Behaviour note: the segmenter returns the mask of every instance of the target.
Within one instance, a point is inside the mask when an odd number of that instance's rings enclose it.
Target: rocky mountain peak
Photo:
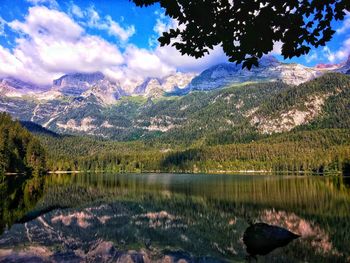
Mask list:
[[[350,53],[347,59],[346,64],[347,65],[350,67]]]
[[[134,93],[148,97],[157,97],[161,96],[164,92],[170,93],[176,90],[180,89],[184,89],[192,80],[197,74],[191,73],[186,73],[178,72],[162,78],[146,78],[145,81],[135,88]]]
[[[99,81],[93,86],[82,94],[82,96],[86,98],[90,96],[92,96],[98,99],[101,103],[106,105],[115,103],[116,101],[117,100],[124,96],[127,96],[126,92],[116,83],[108,80],[109,79],[104,79]]]
[[[74,73],[65,75],[53,81],[53,90],[59,91],[60,92],[64,95],[71,96],[79,96],[93,86],[97,84],[97,83],[105,78],[104,74],[100,72],[96,72],[92,73]]]
[[[33,94],[47,90],[47,87],[38,86],[28,82],[23,81],[19,79],[12,77],[3,77],[5,78],[0,78],[0,93],[2,96],[11,97],[21,97],[28,94]]]
[[[346,62],[344,63],[342,67],[340,67],[337,71],[341,73],[349,74],[350,70],[350,53],[349,55]]]
[[[246,69],[247,68],[242,69],[241,65],[237,65],[232,63],[222,63],[209,68],[193,79],[186,89],[189,92],[193,90],[206,91],[220,88],[246,82],[260,82],[281,81],[287,84],[298,85],[316,77],[321,73],[316,69],[310,68],[297,64],[292,64],[282,63],[273,56],[264,56],[259,62],[259,67],[254,67],[250,70]]]
[[[4,77],[6,78],[1,78],[0,81],[1,85],[5,85],[10,86],[15,89],[22,90],[26,89],[30,90],[34,90],[39,88],[35,85],[27,82],[25,82],[19,79],[11,77]]]
[[[54,80],[53,83],[54,86],[59,86],[63,84],[61,83],[74,82],[83,82],[92,83],[101,80],[105,78],[104,74],[100,72],[96,72],[92,73],[77,73],[67,74],[63,76],[58,79]]]
[[[282,63],[274,56],[272,55],[265,55],[267,56],[263,56],[259,61],[259,67],[267,67],[276,66]]]

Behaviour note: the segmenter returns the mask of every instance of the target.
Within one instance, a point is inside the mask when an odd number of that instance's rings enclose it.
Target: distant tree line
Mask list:
[[[124,143],[112,141],[104,141],[81,137],[71,137],[55,138],[48,136],[41,136],[40,140],[48,149],[48,158],[47,165],[50,170],[68,170],[128,172],[208,172],[231,172],[244,170],[267,171],[275,172],[282,171],[313,173],[340,172],[347,170],[350,158],[350,134],[347,129],[322,129],[309,131],[296,131],[272,136],[248,143],[238,143],[212,146],[208,145],[194,146],[187,148],[183,147],[171,148],[171,146],[156,143],[152,145],[141,142],[134,142]]]

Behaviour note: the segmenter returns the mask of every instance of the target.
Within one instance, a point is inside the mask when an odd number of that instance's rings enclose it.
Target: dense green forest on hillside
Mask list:
[[[277,172],[281,171],[323,173],[347,171],[350,160],[350,133],[348,129],[323,129],[311,131],[295,131],[287,133],[272,135],[259,140],[248,143],[239,143],[211,146],[207,145],[184,147],[172,147],[172,145],[159,142],[122,142],[99,140],[87,137],[66,136],[58,137],[43,135],[37,135],[47,150],[48,154],[47,166],[52,170],[68,170],[73,171],[78,170],[95,171],[136,172],[208,172],[206,173],[245,171],[249,170]]]
[[[6,172],[17,173],[24,172],[38,175],[44,172],[46,168],[46,155],[44,149],[41,145],[39,140],[32,135],[28,130],[24,129],[18,121],[13,121],[9,115],[4,113],[0,113],[0,174],[4,174]]]
[[[165,132],[155,132],[150,135],[141,136],[135,133],[132,141],[117,141],[89,136],[60,135],[45,129],[39,125],[28,122],[22,122],[23,126],[35,133],[36,140],[16,122],[11,121],[8,115],[2,114],[1,124],[2,170],[16,172],[28,170],[43,170],[45,163],[43,147],[46,151],[46,162],[49,170],[72,171],[78,170],[93,171],[105,170],[119,172],[150,172],[154,171],[171,172],[231,172],[245,170],[308,172],[320,173],[329,172],[348,172],[350,164],[350,77],[342,74],[328,74],[298,86],[293,87],[279,82],[240,85],[210,92],[195,92],[183,97],[144,101],[124,99],[116,106],[136,116],[136,104],[143,109],[137,118],[144,121],[161,116],[177,121],[175,128]],[[252,113],[261,118],[278,118],[284,112],[294,109],[305,111],[312,110],[305,101],[315,98],[325,98],[319,113],[310,121],[287,132],[267,134],[251,123]],[[28,156],[35,156],[34,160]]]
[[[329,172],[345,172],[349,171],[350,154],[350,77],[342,74],[327,74],[319,78],[296,87],[289,86],[279,82],[241,85],[211,92],[195,92],[179,99],[159,100],[150,108],[145,108],[139,118],[146,119],[150,116],[170,116],[174,119],[185,120],[180,127],[161,133],[143,137],[133,141],[123,142],[76,136],[52,136],[42,132],[39,138],[48,151],[48,165],[51,170],[88,170],[93,171],[106,170],[122,172],[149,172],[153,171],[172,172],[229,172],[245,170],[308,172],[320,173]],[[256,115],[271,118],[291,109],[306,110],[305,102],[314,97],[326,98],[319,114],[307,124],[297,126],[289,132],[267,134],[261,133],[258,128],[250,123],[246,115],[254,109]]]

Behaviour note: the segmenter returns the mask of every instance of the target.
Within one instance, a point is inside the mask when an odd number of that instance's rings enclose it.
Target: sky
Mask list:
[[[227,60],[221,48],[217,47],[206,57],[197,60],[191,57],[183,56],[173,47],[160,47],[157,40],[163,31],[177,24],[165,15],[165,11],[157,5],[145,8],[137,7],[128,0],[0,0],[0,77],[10,76],[41,85],[50,85],[53,79],[58,78],[64,74],[76,72],[84,72],[88,73],[99,71],[112,79],[120,81],[125,85],[135,83],[147,77],[156,77],[161,78],[176,72],[192,72],[199,73],[209,67]],[[346,60],[350,51],[350,12],[343,21],[332,23],[337,32],[327,46],[312,50],[308,55],[286,61],[299,63],[308,66],[313,66],[319,63],[339,63]],[[281,60],[280,51],[280,44],[276,43],[272,54]]]

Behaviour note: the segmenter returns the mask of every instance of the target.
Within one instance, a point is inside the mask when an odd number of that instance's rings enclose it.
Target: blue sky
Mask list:
[[[55,78],[66,73],[79,71],[84,72],[101,71],[113,79],[121,80],[129,84],[147,77],[163,77],[177,71],[186,72],[199,72],[214,64],[226,61],[226,57],[218,46],[209,56],[199,60],[182,56],[172,47],[159,47],[156,40],[161,32],[174,25],[175,22],[166,17],[163,10],[157,5],[145,8],[139,8],[128,0],[100,0],[96,1],[76,0],[1,0],[0,11],[0,76],[13,76],[40,84],[49,84]],[[334,22],[334,28],[338,30],[333,39],[327,46],[312,50],[309,55],[287,61],[300,63],[309,66],[313,66],[319,63],[340,63],[346,59],[350,50],[350,15],[348,14],[345,20],[340,22]],[[282,60],[279,54],[279,44],[277,43],[273,54]]]

